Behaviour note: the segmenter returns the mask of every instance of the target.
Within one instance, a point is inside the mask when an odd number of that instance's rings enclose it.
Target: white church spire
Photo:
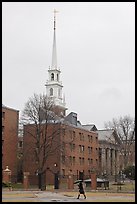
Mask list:
[[[60,76],[61,72],[59,68],[57,66],[57,59],[56,42],[56,13],[59,12],[54,9],[54,26],[53,43],[52,58],[52,62],[51,66],[48,70],[49,75],[49,79],[47,81],[45,85],[46,87],[46,92],[47,96],[53,99],[56,107],[61,110],[62,113],[63,111],[63,115],[65,115],[65,111],[67,110],[65,102],[65,100],[62,95],[62,90],[63,86],[61,81],[60,80]]]
[[[54,9],[54,30],[53,43],[52,58],[52,62],[51,69],[57,69],[57,57],[56,42],[56,13],[59,12]]]

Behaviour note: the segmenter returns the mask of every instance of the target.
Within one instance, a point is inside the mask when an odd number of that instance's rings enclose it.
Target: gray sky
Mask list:
[[[67,113],[73,111],[78,114],[78,118],[82,124],[94,123],[98,129],[104,128],[104,123],[120,116],[129,115],[134,117],[135,113],[135,2],[14,2],[3,2],[2,5],[2,100],[3,104],[12,108],[22,111],[25,103],[33,93],[45,93],[46,89],[45,84],[48,78],[48,69],[51,64],[53,36],[53,9],[58,10],[57,17],[56,41],[57,43],[57,55],[58,65],[61,70],[61,80],[64,86],[63,93],[65,93],[66,103],[68,109]]]

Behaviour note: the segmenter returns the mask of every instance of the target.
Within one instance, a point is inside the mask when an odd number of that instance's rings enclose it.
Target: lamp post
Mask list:
[[[55,189],[59,189],[59,174],[58,176],[59,172],[57,171],[55,171],[54,174],[54,187]],[[54,167],[57,167],[57,164],[55,162]]]
[[[106,175],[106,170],[104,170],[103,175],[104,183],[104,187],[106,191],[106,179],[107,173]]]
[[[120,171],[119,174],[119,181],[117,183],[117,193],[120,189],[121,192],[121,187],[122,175],[122,171]]]

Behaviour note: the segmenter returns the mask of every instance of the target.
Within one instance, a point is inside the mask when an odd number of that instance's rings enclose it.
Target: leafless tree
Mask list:
[[[25,105],[25,107],[23,111],[21,119],[21,123],[24,124],[24,128],[27,125],[28,128],[25,129],[31,138],[32,136],[34,143],[34,147],[31,143],[28,148],[33,148],[35,163],[37,164],[37,168],[39,183],[39,188],[41,188],[41,175],[46,172],[46,163],[49,157],[55,153],[55,152],[59,147],[59,136],[60,130],[58,120],[59,119],[57,115],[55,115],[54,110],[55,105],[53,101],[43,94],[34,94],[28,101]],[[51,123],[54,124],[52,130],[49,134],[48,128]]]
[[[129,156],[131,151],[132,145],[135,141],[135,122],[134,118],[133,118],[128,115],[125,116],[117,118],[119,119],[113,118],[112,122],[110,121],[104,124],[105,126],[105,128],[114,129],[116,132],[121,142],[121,154],[123,157],[123,164],[125,169],[128,165],[129,161]]]

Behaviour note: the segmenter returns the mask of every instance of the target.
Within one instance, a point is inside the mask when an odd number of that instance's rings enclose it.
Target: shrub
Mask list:
[[[11,187],[11,182],[2,182],[2,187]]]
[[[135,178],[135,166],[129,166],[125,168],[123,172],[126,176],[127,178],[132,179],[134,180]]]

